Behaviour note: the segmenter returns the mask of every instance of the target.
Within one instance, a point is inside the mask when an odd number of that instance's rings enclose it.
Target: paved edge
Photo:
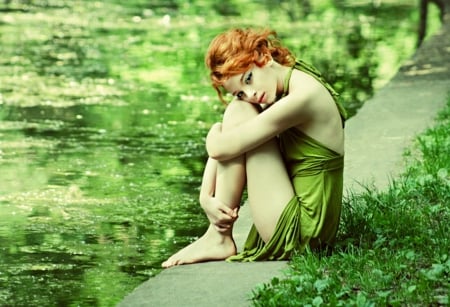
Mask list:
[[[433,124],[437,112],[444,107],[450,92],[450,17],[447,13],[444,24],[439,32],[425,42],[413,57],[402,66],[396,76],[371,99],[367,101],[357,115],[348,121],[346,129],[346,151],[344,183],[347,191],[357,191],[369,186],[384,189],[403,169],[403,151],[418,134]],[[143,283],[124,299],[118,306],[166,306],[250,306],[252,290],[259,285],[269,282],[274,276],[282,276],[288,267],[287,262],[226,263],[221,261],[182,266],[165,270],[155,277]],[[240,214],[240,218],[235,228],[236,241],[241,248],[245,239],[251,220],[248,208],[244,206]]]

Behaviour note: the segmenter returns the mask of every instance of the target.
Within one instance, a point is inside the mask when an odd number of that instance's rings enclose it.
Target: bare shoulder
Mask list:
[[[295,103],[301,104],[302,112],[307,112],[310,119],[312,119],[318,116],[323,116],[327,114],[327,110],[333,113],[336,108],[334,99],[324,85],[312,76],[302,71],[294,70],[289,85],[289,95]]]
[[[327,147],[343,154],[343,133],[341,117],[335,101],[328,89],[320,82],[312,76],[300,71],[294,71],[290,81],[290,89],[289,93],[295,102],[301,104],[301,111],[306,120],[295,127],[326,145]]]
[[[312,76],[304,72],[298,70],[294,70],[289,84],[289,93],[303,97],[302,101],[303,100],[316,98],[316,96],[324,93],[328,93],[328,90],[323,86],[321,82],[320,82]]]

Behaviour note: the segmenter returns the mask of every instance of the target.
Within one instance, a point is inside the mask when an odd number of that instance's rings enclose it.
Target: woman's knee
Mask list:
[[[224,114],[223,121],[223,128],[232,127],[237,125],[248,120],[257,116],[260,112],[258,106],[251,104],[247,102],[237,100],[233,100],[227,107]]]

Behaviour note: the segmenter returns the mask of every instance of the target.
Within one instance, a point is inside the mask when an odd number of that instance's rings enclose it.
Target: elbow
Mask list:
[[[212,143],[207,141],[206,144],[206,149],[209,157],[217,161],[222,161],[226,159],[226,157],[222,151],[221,153],[220,146],[217,145],[219,144],[212,144]]]
[[[220,162],[229,160],[234,158],[238,156],[240,154],[235,152],[234,151],[234,144],[227,144],[227,146],[223,146],[223,144],[219,144],[215,143],[214,146],[206,146],[207,152],[209,157],[215,160]]]
[[[222,146],[217,146],[217,143],[213,148],[209,146],[207,146],[206,150],[207,148],[208,157],[215,160],[220,162],[229,160],[235,157],[231,151],[229,150],[232,148],[225,148]]]
[[[222,161],[226,160],[226,156],[217,151],[208,150],[208,156],[213,159],[220,162],[221,161]]]
[[[226,154],[219,154],[210,156],[209,157],[219,162],[227,161],[232,159],[234,156]]]
[[[207,138],[206,145],[206,149],[209,157],[215,160],[220,162],[222,161],[226,161],[231,159],[234,158],[240,154],[237,150],[238,148],[234,142],[230,142],[218,141],[217,139],[213,140],[208,140]]]

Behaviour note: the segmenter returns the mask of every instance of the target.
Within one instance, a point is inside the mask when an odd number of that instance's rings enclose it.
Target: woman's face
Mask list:
[[[252,67],[242,74],[231,77],[224,82],[224,86],[225,90],[237,98],[250,103],[259,104],[270,104],[274,103],[277,95],[277,80],[276,75],[269,65],[261,67],[252,64]]]

